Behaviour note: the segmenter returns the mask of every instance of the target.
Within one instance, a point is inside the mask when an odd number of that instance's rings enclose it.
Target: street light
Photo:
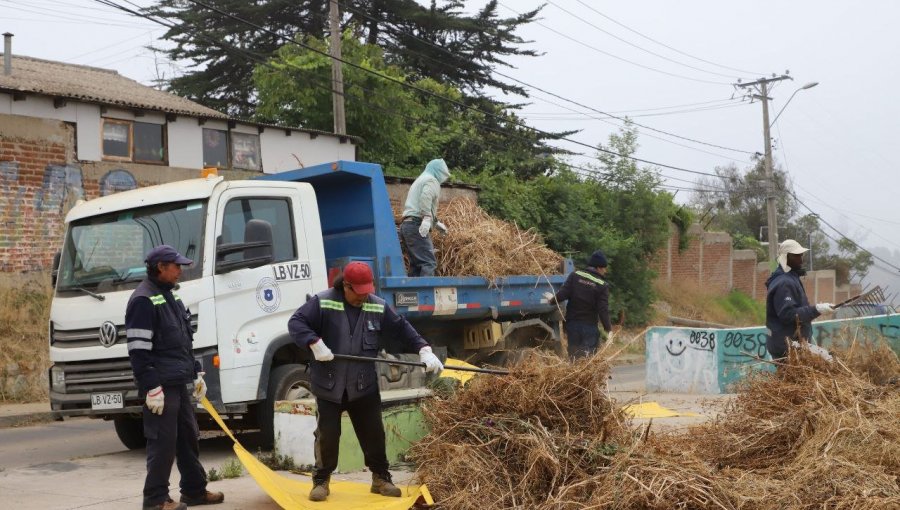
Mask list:
[[[775,117],[770,126],[775,124],[778,118],[788,105],[793,98],[799,91],[809,89],[817,86],[820,82],[810,82],[795,90],[788,100],[781,109]]]

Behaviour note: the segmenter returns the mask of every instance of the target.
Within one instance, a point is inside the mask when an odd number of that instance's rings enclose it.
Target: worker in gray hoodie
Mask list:
[[[400,228],[400,237],[406,247],[410,264],[409,277],[433,276],[437,265],[434,249],[430,233],[433,226],[446,234],[447,230],[445,225],[436,219],[442,183],[450,177],[449,168],[443,159],[434,159],[428,163],[425,169],[413,183],[408,194],[403,213],[403,218]]]

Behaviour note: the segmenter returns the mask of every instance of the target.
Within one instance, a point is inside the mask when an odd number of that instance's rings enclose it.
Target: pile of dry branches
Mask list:
[[[484,510],[506,508],[551,509],[609,508],[636,509],[727,509],[900,508],[900,392],[895,384],[878,385],[838,360],[832,363],[797,349],[777,372],[749,376],[723,418],[682,432],[658,434],[647,428],[633,428],[619,411],[621,404],[608,399],[604,389],[609,367],[601,355],[572,364],[542,356],[532,357],[504,378],[481,377],[449,399],[431,401],[424,411],[432,431],[413,451],[421,481],[427,483],[442,508]],[[857,363],[864,367],[864,351],[875,359],[886,352],[860,348]]]
[[[442,234],[434,230],[432,237],[436,250],[438,264],[436,276],[482,276],[494,283],[497,277],[528,274],[557,274],[561,272],[561,257],[545,245],[540,235],[534,229],[522,230],[516,225],[490,216],[470,198],[458,197],[440,205],[439,219],[448,226],[448,234]]]

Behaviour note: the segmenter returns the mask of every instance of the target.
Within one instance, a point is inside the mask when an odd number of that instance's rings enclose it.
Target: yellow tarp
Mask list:
[[[401,486],[404,494],[401,498],[391,498],[373,494],[369,490],[371,486],[367,483],[332,481],[330,485],[330,494],[326,502],[312,502],[307,499],[313,482],[293,479],[281,475],[271,470],[245,449],[236,439],[207,399],[204,397],[201,402],[204,408],[215,420],[226,434],[234,441],[233,449],[244,467],[259,485],[278,505],[287,510],[342,510],[363,509],[386,510],[409,510],[421,495],[427,504],[434,504],[426,486]]]
[[[459,380],[462,385],[466,383],[478,373],[472,372],[452,370],[452,367],[457,367],[478,368],[473,365],[461,360],[451,358],[447,358],[444,364],[445,370],[441,372],[440,376],[452,378]]]
[[[661,406],[656,402],[646,402],[638,404],[631,404],[622,408],[624,412],[636,418],[659,418],[685,416],[700,416],[699,414],[685,411],[675,411]]]

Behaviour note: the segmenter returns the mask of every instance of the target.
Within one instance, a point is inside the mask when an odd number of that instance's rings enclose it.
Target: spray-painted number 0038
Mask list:
[[[303,262],[294,262],[290,263],[284,263],[273,266],[274,277],[276,281],[307,280],[311,278],[311,271],[309,263]]]

